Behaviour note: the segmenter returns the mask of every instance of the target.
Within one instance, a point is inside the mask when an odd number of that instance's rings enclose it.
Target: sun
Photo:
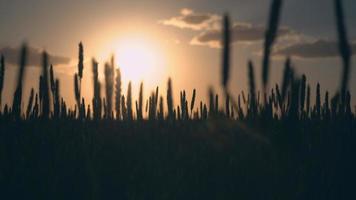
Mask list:
[[[160,52],[158,47],[151,41],[145,38],[137,37],[130,37],[117,40],[110,43],[111,54],[113,54],[115,58],[115,63],[118,68],[120,68],[123,80],[135,82],[136,83],[142,81],[148,81],[152,82],[155,78],[161,74],[163,68],[164,58],[162,52]]]

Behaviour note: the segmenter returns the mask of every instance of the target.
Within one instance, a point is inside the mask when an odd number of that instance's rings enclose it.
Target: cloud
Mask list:
[[[258,42],[263,40],[266,28],[264,26],[245,23],[235,23],[231,29],[231,40],[233,44],[238,42],[245,43]],[[201,33],[197,36],[192,39],[191,42],[192,45],[206,45],[212,48],[219,48],[222,35],[221,30],[215,29],[217,30],[207,30]],[[281,27],[279,30],[279,37],[281,38],[285,37],[289,37],[296,34],[295,32],[290,29],[286,27]]]
[[[281,48],[275,50],[274,55],[279,56],[293,56],[299,58],[307,59],[320,58],[327,58],[336,57],[340,55],[338,50],[338,46],[337,42],[327,40],[319,39],[312,42],[303,42],[297,43]],[[356,55],[356,42],[354,42],[349,45],[351,45],[352,53]]]
[[[0,54],[4,55],[5,59],[5,61],[9,64],[14,65],[18,65],[19,54],[20,52],[20,48],[8,47],[4,47],[0,49]],[[30,66],[41,66],[42,64],[42,50],[38,48],[32,47],[28,47],[27,52],[27,65]],[[70,58],[65,57],[51,54],[48,53],[49,57],[49,63],[55,65],[60,65],[67,64],[70,62]]]
[[[221,18],[218,14],[204,13],[198,13],[190,9],[185,8],[180,11],[180,15],[166,20],[164,20],[158,22],[164,25],[172,26],[184,29],[189,29],[197,31],[200,31],[200,33],[191,39],[190,43],[192,45],[197,45],[208,46],[212,48],[219,48],[221,39]],[[235,43],[240,42],[249,43],[254,42],[258,42],[264,39],[265,30],[266,30],[265,26],[260,25],[256,25],[248,23],[234,22],[232,28],[232,42]],[[279,37],[284,37],[288,36],[295,35],[295,32],[290,29],[286,27],[281,27],[279,31]]]
[[[207,13],[197,13],[190,9],[185,8],[180,11],[180,15],[169,19],[164,20],[160,20],[159,23],[164,24],[162,25],[172,26],[184,29],[200,30],[209,29],[215,27],[220,18],[218,15]]]

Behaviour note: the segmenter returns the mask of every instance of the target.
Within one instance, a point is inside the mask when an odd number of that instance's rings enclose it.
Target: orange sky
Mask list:
[[[60,78],[63,97],[69,102],[74,102],[73,91],[73,75],[76,71],[78,44],[82,40],[85,48],[85,63],[83,93],[88,102],[92,97],[91,68],[91,59],[95,57],[102,67],[112,53],[116,54],[116,64],[121,67],[126,92],[127,82],[132,79],[134,94],[138,94],[138,87],[141,80],[145,82],[145,94],[149,95],[156,86],[160,86],[160,91],[165,95],[167,78],[172,77],[176,100],[179,95],[179,90],[186,89],[189,95],[193,89],[197,88],[198,100],[206,98],[208,86],[213,86],[218,91],[220,87],[220,51],[216,34],[220,27],[220,15],[225,12],[230,13],[236,33],[236,42],[233,46],[231,90],[237,95],[241,90],[246,90],[247,61],[251,59],[255,64],[256,78],[260,79],[261,59],[260,55],[264,26],[267,22],[269,2],[235,0],[219,1],[185,0],[174,2],[159,0],[149,0],[144,4],[140,1],[81,1],[43,1],[27,1],[13,0],[0,3],[0,23],[5,27],[0,42],[0,52],[6,46],[17,48],[23,41],[27,41],[30,46],[39,49],[46,49],[52,56],[61,56],[71,60],[66,63],[59,63],[55,65],[56,76]],[[285,34],[277,46],[281,48],[287,45],[308,45],[320,51],[320,40],[330,46],[336,40],[332,6],[326,3],[311,2],[308,8],[300,1],[291,0],[286,2],[282,16],[282,25],[285,29]],[[341,67],[340,60],[331,50],[307,55],[298,55],[292,59],[297,72],[307,74],[314,93],[316,83],[320,81],[323,93],[327,89],[333,92],[338,87]],[[5,103],[11,102],[14,89],[14,79],[18,68],[8,63],[3,98]],[[280,83],[285,56],[272,58],[271,77],[272,83]],[[29,67],[27,71],[25,97],[29,92],[31,87],[38,88],[39,67]],[[353,0],[346,0],[347,23],[351,25],[355,18],[353,11],[356,6]],[[350,84],[352,93],[356,95],[356,75],[353,69]],[[349,36],[352,43],[356,37],[355,26],[349,26]],[[319,15],[315,15],[314,8],[318,8]],[[138,52],[137,56],[132,52]]]

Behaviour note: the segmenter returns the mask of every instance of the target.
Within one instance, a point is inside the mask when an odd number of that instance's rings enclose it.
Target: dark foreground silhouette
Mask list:
[[[355,199],[354,183],[356,162],[354,153],[356,152],[355,121],[318,121],[308,120],[297,124],[272,120],[267,124],[259,124],[260,128],[250,128],[256,125],[245,125],[228,120],[217,119],[208,121],[144,122],[131,122],[127,123],[114,121],[84,122],[70,120],[48,121],[29,121],[0,123],[0,143],[1,181],[6,184],[1,187],[3,199],[237,199]]]

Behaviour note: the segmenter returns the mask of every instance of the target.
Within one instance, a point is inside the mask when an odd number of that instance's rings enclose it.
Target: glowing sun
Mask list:
[[[111,43],[111,52],[115,57],[115,63],[120,69],[124,80],[136,82],[143,81],[152,81],[155,77],[160,75],[163,68],[163,61],[164,59],[161,53],[154,43],[146,39],[140,38],[126,38]]]

